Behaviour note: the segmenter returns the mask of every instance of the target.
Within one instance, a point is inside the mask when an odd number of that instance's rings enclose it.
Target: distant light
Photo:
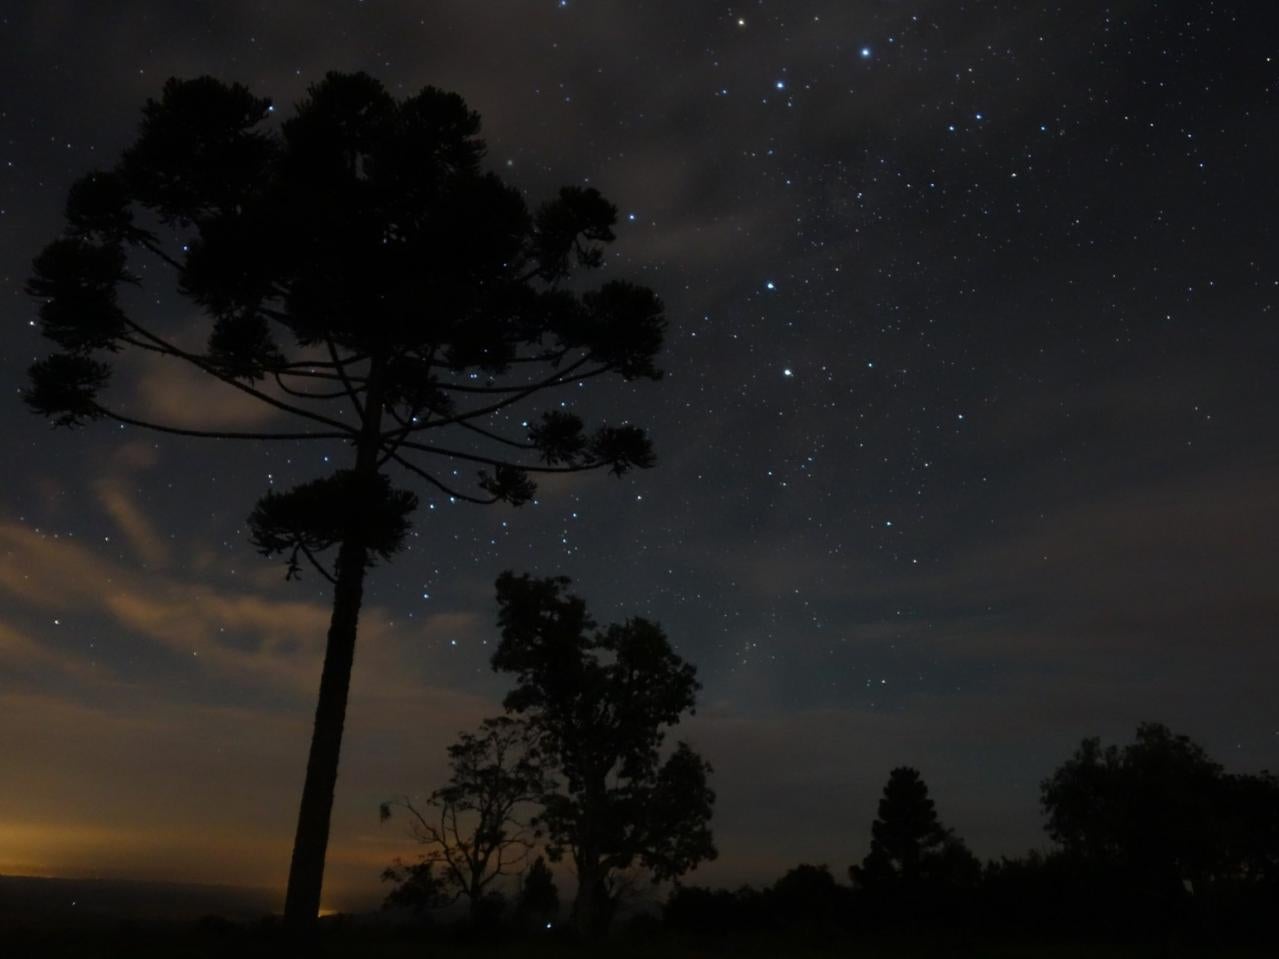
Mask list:
[[[778,80],[774,83],[777,90],[785,90],[785,80]]]
[[[745,27],[747,22],[744,18],[739,17],[736,22],[738,27]]]
[[[975,119],[979,121],[984,120],[984,114],[980,112],[975,114]]]
[[[790,378],[794,376],[794,371],[790,368],[783,368],[783,377]]]
[[[872,56],[872,52],[871,47],[865,46],[860,49],[859,53],[862,59],[868,59]]]
[[[765,285],[766,289],[771,291],[776,290],[776,285],[774,281],[768,280]]]
[[[633,212],[628,213],[627,217],[629,221],[634,222],[637,220],[637,214]]]

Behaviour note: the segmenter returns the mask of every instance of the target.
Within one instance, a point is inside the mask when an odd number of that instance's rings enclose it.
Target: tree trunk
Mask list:
[[[333,606],[302,798],[299,811],[285,903],[285,922],[296,930],[313,928],[319,911],[326,852],[360,608],[368,552],[356,536],[344,542],[339,553]]]
[[[573,920],[578,937],[587,940],[594,938],[597,926],[595,917],[598,907],[596,900],[599,889],[599,883],[594,869],[582,863],[578,863],[578,888],[573,907]]]
[[[574,903],[572,916],[576,933],[582,940],[594,940],[602,938],[606,934],[611,920],[613,904],[605,880],[608,871],[598,855],[588,855],[577,859],[578,889]]]
[[[302,797],[300,805],[285,902],[285,923],[292,929],[303,932],[314,928],[320,908],[324,868],[359,616],[369,552],[359,521],[343,538],[336,563],[333,605]],[[354,472],[357,477],[370,478],[377,476],[381,441],[382,404],[381,377],[382,362],[375,358],[370,369]]]

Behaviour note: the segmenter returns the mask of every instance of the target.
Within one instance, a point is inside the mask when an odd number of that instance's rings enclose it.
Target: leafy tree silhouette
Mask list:
[[[1263,884],[1279,893],[1279,778],[1266,770],[1256,774],[1235,774],[1227,776],[1222,785],[1224,797],[1219,804],[1225,815],[1225,839],[1222,851],[1226,863],[1223,873],[1227,878],[1247,884]]]
[[[407,909],[422,917],[434,910],[445,907],[456,900],[456,896],[450,894],[446,881],[436,872],[436,862],[424,860],[410,864],[396,864],[383,871],[382,879],[395,884],[383,903],[383,909]]]
[[[390,819],[397,808],[407,814],[411,836],[425,847],[418,864],[408,865],[398,860],[382,874],[384,879],[401,883],[413,882],[421,863],[435,864],[446,889],[467,900],[472,923],[479,924],[492,883],[501,876],[517,874],[534,845],[534,832],[519,810],[538,800],[547,788],[539,752],[522,724],[507,717],[484,720],[479,733],[465,733],[448,750],[451,774],[447,784],[431,793],[424,802],[416,803],[407,796],[381,804],[380,813],[383,821]]]
[[[652,466],[654,456],[643,429],[625,422],[589,430],[578,416],[556,406],[535,416],[540,396],[609,374],[628,380],[654,379],[665,326],[661,303],[648,288],[615,279],[591,291],[564,285],[576,272],[601,266],[617,211],[593,189],[569,187],[531,214],[520,192],[484,170],[479,118],[457,95],[430,88],[399,102],[369,75],[329,73],[278,127],[270,103],[241,86],[206,78],[167,81],[160,99],[146,102],[139,138],[114,169],[90,174],[71,187],[66,231],[37,257],[27,290],[41,300],[40,327],[58,350],[32,366],[25,402],[60,427],[105,420],[182,436],[348,444],[350,466],[260,501],[249,519],[253,541],[264,554],[286,556],[290,578],[307,562],[333,584],[333,607],[286,897],[286,918],[293,926],[310,927],[317,914],[351,668],[366,572],[401,549],[418,497],[391,482],[391,469],[459,501],[521,504],[535,495],[534,474]],[[148,411],[104,398],[115,355],[129,351],[162,358],[242,393],[296,425],[273,432],[205,430],[148,419]],[[169,328],[126,313],[117,292],[155,275],[152,265],[173,270],[178,291],[199,308],[207,322],[204,346],[184,345],[177,316]],[[478,470],[477,486],[464,489],[457,466]]]
[[[1264,881],[1279,876],[1279,784],[1270,774],[1230,775],[1197,744],[1160,723],[1140,723],[1133,744],[1102,747],[1099,738],[1085,739],[1074,754],[1041,784],[1041,798],[1049,834],[1068,855],[1096,867],[1119,871],[1162,901],[1179,898],[1187,885],[1198,890],[1218,879]]]
[[[663,760],[661,754],[666,729],[695,707],[696,669],[676,655],[659,625],[640,618],[598,629],[580,598],[567,592],[570,581],[562,577],[538,579],[506,572],[497,581],[501,641],[492,659],[494,670],[515,674],[517,686],[504,699],[506,709],[523,717],[537,733],[560,783],[543,798],[549,857],[556,862],[569,852],[579,880],[573,910],[575,926],[581,936],[601,935],[607,928],[624,871],[639,865],[657,880],[674,879],[716,854],[709,826],[715,795],[706,783],[711,767],[683,741]]]
[[[918,888],[922,883],[956,883],[975,882],[980,876],[980,864],[959,838],[941,824],[932,800],[918,770],[908,767],[899,767],[892,770],[878,805],[877,818],[873,823],[871,848],[861,864],[850,867],[850,877],[855,885],[864,889],[882,889],[890,887]]]
[[[765,908],[785,926],[811,933],[828,932],[848,920],[851,904],[850,890],[837,882],[825,864],[814,865],[804,863],[791,868],[768,889],[765,896]]]

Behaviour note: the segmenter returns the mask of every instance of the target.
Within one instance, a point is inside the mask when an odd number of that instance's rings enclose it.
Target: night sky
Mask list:
[[[568,408],[624,411],[652,429],[660,462],[654,471],[556,479],[523,509],[452,504],[426,489],[409,550],[372,573],[357,655],[327,877],[326,906],[354,906],[377,896],[379,869],[411,846],[377,815],[378,801],[440,784],[446,744],[497,706],[505,685],[487,666],[496,635],[492,581],[502,569],[569,576],[603,622],[636,614],[658,619],[704,681],[699,714],[682,731],[714,764],[720,858],[692,877],[702,883],[767,882],[798,861],[828,863],[838,876],[866,851],[877,795],[893,765],[919,766],[943,817],[984,858],[1043,846],[1037,785],[1086,734],[1127,741],[1139,720],[1164,720],[1233,769],[1279,768],[1279,563],[1279,273],[1274,226],[1279,210],[1279,45],[1267,2],[844,0],[745,3],[523,0],[41,3],[8,3],[0,17],[0,300],[7,331],[0,416],[9,464],[0,491],[0,872],[199,880],[283,888],[330,601],[317,576],[285,584],[283,564],[255,554],[243,522],[257,497],[347,463],[346,448],[191,441],[106,425],[56,432],[19,402],[27,365],[48,351],[23,288],[32,258],[59,229],[67,186],[82,173],[113,164],[166,77],[213,74],[274,98],[281,116],[325,70],[369,70],[401,97],[429,84],[458,91],[483,116],[491,166],[539,202],[563,183],[596,185],[623,213],[603,275],[636,278],[663,295],[671,322],[662,382],[574,390]],[[209,429],[271,426],[261,409],[162,365],[134,363],[117,376],[120,407]],[[155,271],[133,304],[150,321],[190,331],[200,318]]]

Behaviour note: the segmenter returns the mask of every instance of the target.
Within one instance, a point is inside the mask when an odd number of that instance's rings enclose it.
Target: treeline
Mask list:
[[[1220,939],[1266,936],[1279,910],[1279,780],[1269,773],[1229,774],[1190,740],[1157,723],[1139,725],[1134,743],[1118,748],[1090,738],[1041,785],[1041,802],[1050,844],[1048,850],[982,864],[939,818],[919,771],[903,767],[892,771],[872,825],[870,852],[839,880],[826,865],[799,864],[768,887],[719,890],[693,886],[676,887],[664,904],[663,921],[668,928],[697,936],[732,936],[773,931],[823,936],[867,932],[962,931],[995,935],[1021,934],[1054,938],[1204,936]]]
[[[639,617],[600,626],[562,577],[541,579],[504,573],[497,582],[500,636],[491,665],[513,679],[502,716],[490,718],[448,748],[449,779],[428,794],[383,803],[381,816],[406,823],[418,855],[391,863],[383,877],[393,885],[386,906],[425,915],[462,907],[469,928],[541,930],[562,920],[560,896],[547,861],[567,864],[575,885],[565,915],[579,937],[594,938],[607,933],[628,893],[647,883],[672,883],[659,921],[682,934],[724,936],[767,931],[829,935],[852,931],[979,929],[1049,934],[1146,935],[1176,928],[1250,932],[1279,905],[1279,780],[1269,773],[1229,774],[1192,741],[1155,722],[1139,725],[1134,742],[1119,748],[1089,738],[1040,785],[1048,850],[982,864],[956,832],[944,824],[919,770],[893,768],[883,789],[865,858],[836,872],[826,865],[799,864],[767,887],[718,890],[681,884],[682,876],[717,854],[710,828],[714,804],[710,765],[685,742],[665,747],[667,731],[695,708],[696,669],[676,654],[659,625]]]

